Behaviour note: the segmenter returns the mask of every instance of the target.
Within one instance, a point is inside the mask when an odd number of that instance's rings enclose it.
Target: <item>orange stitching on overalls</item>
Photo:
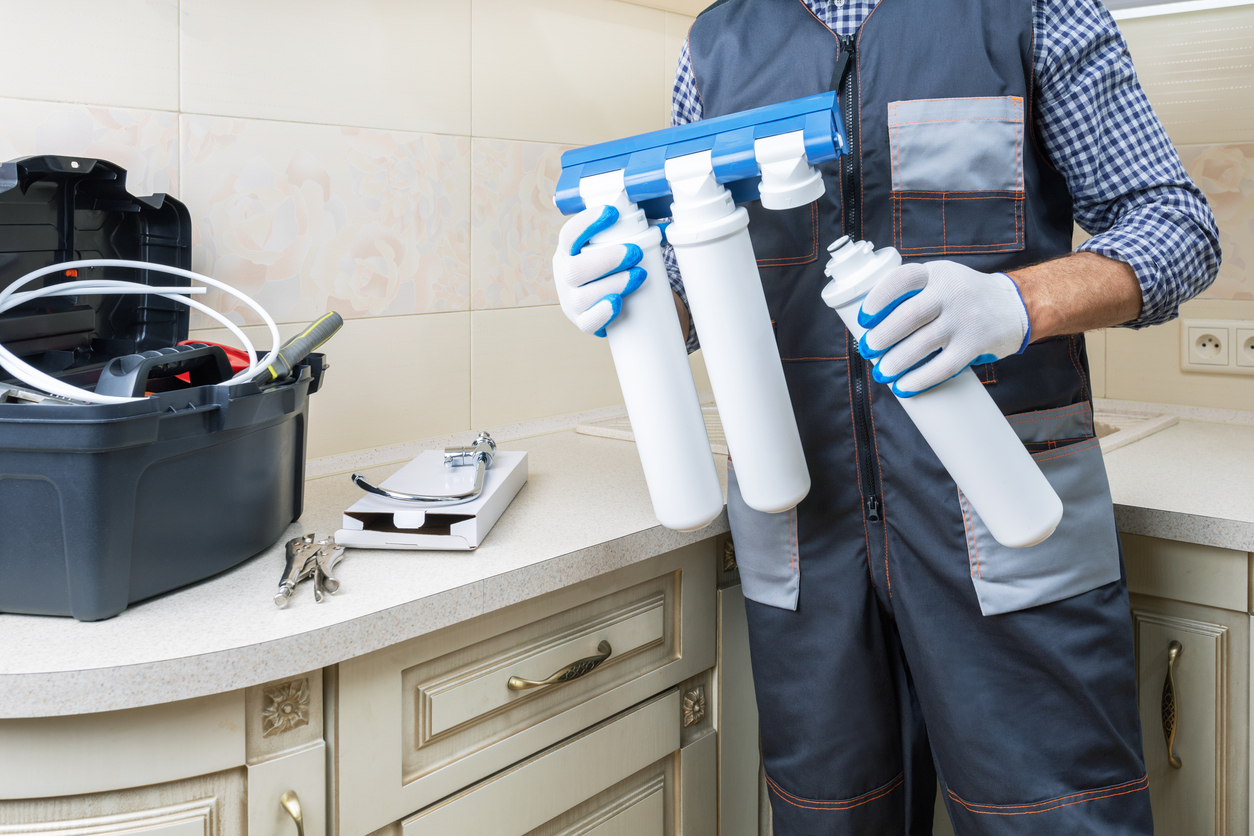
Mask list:
[[[841,811],[853,809],[879,799],[889,794],[904,783],[904,774],[900,774],[883,787],[871,791],[855,798],[843,801],[821,801],[801,798],[786,792],[767,775],[766,782],[778,796],[787,803],[798,808],[825,811]]]
[[[889,125],[892,127],[898,127],[906,125],[923,124],[957,123],[987,121],[1009,122],[1018,123],[1014,117],[1004,117],[985,117],[921,120],[898,122]]]
[[[851,380],[852,376],[849,367],[850,361],[847,357],[847,385],[849,397],[852,435],[854,443],[854,450],[855,468],[857,467],[858,443],[856,425],[854,418]],[[864,513],[859,513],[864,530],[864,537],[866,545],[868,573],[873,589],[875,583],[869,555],[870,551],[869,540],[869,534]],[[861,480],[857,478],[857,482],[861,503],[861,508],[865,508],[865,496],[862,491]]]
[[[1100,446],[1100,439],[1095,438],[1088,441],[1063,448],[1066,451],[1056,455],[1044,458],[1036,458],[1037,453],[1033,457],[1038,463],[1062,458],[1076,453],[1088,451]]]
[[[953,97],[939,98],[917,99],[905,100],[911,103],[918,102],[962,101],[974,100],[1009,99],[1016,100],[1022,102],[1022,97],[1012,96],[974,96],[970,97]]]
[[[868,390],[867,401],[870,413],[870,420],[880,482],[881,509],[884,496],[883,475],[884,471],[878,450],[878,442],[873,411],[873,399]],[[885,572],[887,589],[890,600],[892,596],[888,546],[887,525],[885,514],[881,510],[880,516],[884,526],[885,558]],[[866,361],[866,376],[870,376],[871,366],[869,361]]]
[[[978,552],[978,545],[974,531],[973,511],[970,510],[969,505],[960,489],[958,489],[959,500],[964,522],[964,529],[967,539],[969,550],[969,564],[973,578],[977,577],[982,579],[982,572]],[[967,516],[969,511],[972,517]]]
[[[948,244],[946,220],[946,211],[945,211],[947,195],[941,200],[942,224],[942,254],[946,254],[948,251]]]
[[[819,248],[818,231],[818,211],[817,201],[811,204],[812,214],[812,224],[813,234],[812,249],[807,255],[801,256],[770,259],[757,259],[757,265],[762,266],[799,266],[817,261]]]
[[[1066,796],[1032,805],[981,805],[967,802],[951,790],[947,790],[948,796],[972,813],[991,815],[1014,816],[1044,813],[1087,802],[1118,797],[1146,790],[1148,786],[1148,775],[1141,779],[1112,787]],[[1072,802],[1066,799],[1077,799]]]

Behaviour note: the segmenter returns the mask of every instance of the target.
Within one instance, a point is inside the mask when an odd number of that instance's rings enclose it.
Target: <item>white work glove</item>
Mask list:
[[[594,206],[587,209],[567,221],[560,231],[558,249],[552,263],[560,304],[567,317],[585,333],[606,337],[605,327],[619,315],[624,298],[639,288],[647,276],[646,271],[638,266],[643,257],[643,251],[635,243],[601,247],[586,252],[580,252],[592,237],[614,225],[619,219],[618,210],[612,206]]]
[[[873,379],[889,385],[898,397],[910,397],[926,391],[961,373],[967,366],[990,362],[1023,351],[1031,340],[1030,324],[1025,305],[1015,282],[1004,273],[986,274],[952,261],[934,261],[926,264],[914,263],[898,267],[868,293],[859,312],[859,324],[868,329],[859,342],[859,354],[868,359],[879,359],[873,370]]]

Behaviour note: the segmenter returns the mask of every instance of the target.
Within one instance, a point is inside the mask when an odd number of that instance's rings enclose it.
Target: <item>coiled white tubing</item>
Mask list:
[[[249,356],[249,367],[220,385],[227,386],[250,379],[258,370],[271,364],[281,346],[278,326],[266,310],[245,294],[218,280],[180,268],[123,259],[87,259],[56,264],[28,273],[0,292],[0,314],[31,299],[52,296],[104,295],[152,295],[174,300],[200,311],[226,327],[242,344]],[[259,362],[254,347],[242,330],[222,314],[188,296],[205,293],[206,288],[156,287],[118,280],[88,280],[64,283],[32,291],[18,292],[19,288],[44,276],[69,270],[114,267],[145,270],[183,277],[214,287],[238,298],[259,314],[270,332],[272,348]],[[11,375],[31,387],[65,398],[97,404],[116,404],[140,401],[145,399],[106,396],[71,385],[34,368],[0,344],[0,365]]]

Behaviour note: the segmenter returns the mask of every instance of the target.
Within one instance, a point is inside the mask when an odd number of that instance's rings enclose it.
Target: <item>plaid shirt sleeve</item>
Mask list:
[[[1144,296],[1141,316],[1124,327],[1139,328],[1168,321],[1177,315],[1179,305],[1203,291],[1215,280],[1221,258],[1216,222],[1205,197],[1189,177],[1138,81],[1126,43],[1109,12],[1098,0],[1038,0],[1034,3],[1038,105],[1036,120],[1045,155],[1065,178],[1072,198],[1075,221],[1093,237],[1077,248],[1128,263],[1135,271]]]
[[[672,124],[677,126],[700,120],[702,116],[702,106],[694,77],[688,42],[686,38],[681,49],[673,92],[672,109]],[[672,289],[687,308],[688,304],[686,294],[673,249],[669,244],[664,244],[663,253],[669,280]],[[701,348],[694,324],[690,315],[687,348],[690,354]]]

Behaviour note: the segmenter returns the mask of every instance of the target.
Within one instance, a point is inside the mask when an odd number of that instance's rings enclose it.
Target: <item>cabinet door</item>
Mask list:
[[[570,834],[605,836],[706,836],[715,816],[715,739],[712,732],[680,747],[681,700],[678,691],[670,691],[421,812],[402,822],[403,836],[482,836],[566,836]]]
[[[719,737],[719,836],[758,836],[760,828],[760,785],[764,785],[761,774],[757,707],[751,668],[745,602],[741,586],[737,585],[718,590],[718,726]]]
[[[246,787],[243,767],[231,770],[159,785],[57,798],[0,801],[0,836],[190,836],[246,836]]]
[[[1225,836],[1244,832],[1247,814],[1248,730],[1249,618],[1247,614],[1143,596],[1133,596],[1133,613],[1137,651],[1138,692],[1145,753],[1156,832],[1164,836]]]

